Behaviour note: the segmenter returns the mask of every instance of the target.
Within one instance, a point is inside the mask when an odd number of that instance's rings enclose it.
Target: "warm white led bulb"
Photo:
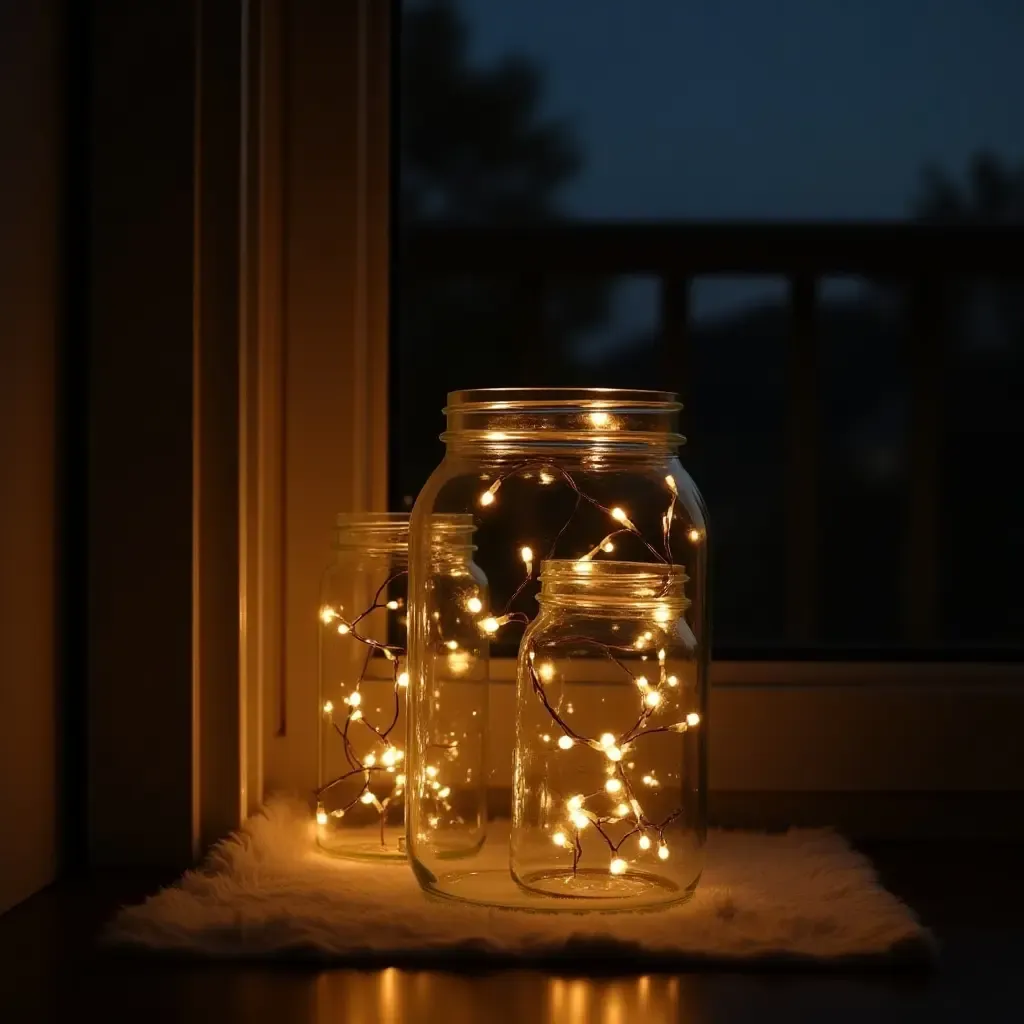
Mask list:
[[[675,675],[669,675],[666,680],[667,684],[671,687],[677,687],[679,682],[678,679]]]
[[[386,604],[386,608],[389,610],[396,610],[399,608],[399,604],[397,600],[389,600]]]
[[[686,724],[692,728],[700,724],[700,714],[693,712],[687,714],[686,719]]]
[[[653,617],[655,621],[661,624],[668,622],[671,616],[671,612],[667,605],[659,605],[654,609]]]
[[[627,863],[624,859],[616,857],[611,862],[609,868],[612,875],[621,875],[625,873],[628,867]]]
[[[533,559],[533,550],[528,546],[523,546],[520,550],[520,557],[524,563],[531,563]]]
[[[489,506],[495,502],[494,493],[489,490],[481,494],[479,498],[479,504],[482,506]]]
[[[609,732],[605,732],[600,736],[599,741],[602,747],[607,749],[615,744],[615,735]]]
[[[593,563],[588,559],[580,559],[575,562],[574,569],[578,574],[589,574],[593,572]]]
[[[589,818],[584,813],[577,811],[572,814],[571,819],[575,827],[580,830],[586,827],[589,823]]]
[[[613,746],[606,748],[605,752],[608,759],[614,762],[620,761],[622,757],[622,751],[616,746]]]
[[[442,799],[444,799],[451,795],[451,791],[449,787],[445,786],[438,791],[438,796]]]
[[[662,860],[667,860],[669,856],[669,851],[666,845],[663,844],[659,846],[658,853],[658,857]]]
[[[635,681],[638,688],[642,690],[647,690],[649,683],[646,677],[642,675],[636,677]]]
[[[610,794],[618,793],[622,788],[622,782],[617,778],[611,778],[606,781],[605,786],[605,790]]]
[[[354,690],[345,701],[352,707],[358,707],[361,703],[362,698],[360,692]]]
[[[360,798],[360,802],[366,805],[372,804],[374,800],[374,796],[371,792],[367,791],[362,794]]]
[[[357,721],[361,720],[363,716],[361,710],[357,709],[349,715],[351,721]]]
[[[397,683],[399,687],[407,687],[409,682],[409,676],[407,672],[404,671],[398,674]]]
[[[691,543],[696,543],[700,541],[701,535],[699,530],[695,528],[692,528],[688,531],[687,536]]]
[[[491,616],[480,621],[479,626],[485,633],[490,634],[496,633],[500,625],[497,618]]]
[[[647,850],[652,846],[650,838],[646,835],[641,835],[638,841],[639,847],[643,850]]]
[[[584,801],[584,797],[581,795],[576,795],[568,799],[567,806],[570,811],[576,811],[582,808]]]
[[[483,610],[483,604],[479,597],[473,596],[466,601],[466,607],[469,612],[473,614],[477,614]]]
[[[327,700],[323,706],[323,710],[325,714],[331,714],[333,711],[333,701]]]
[[[609,511],[612,518],[619,522],[625,522],[627,518],[625,511],[619,507],[614,507]]]
[[[436,777],[438,773],[438,769],[434,766],[427,766],[425,770],[428,777],[432,778]]]
[[[601,550],[606,553],[612,553],[614,550],[614,544],[610,541],[605,541],[601,546]]]
[[[625,817],[629,812],[629,808],[625,803],[620,803],[616,809],[616,814],[620,817]]]
[[[553,834],[552,839],[553,843],[557,846],[562,847],[566,846],[567,838],[563,832],[559,831]]]
[[[350,632],[350,628],[348,624],[342,621],[337,628],[337,632],[341,635],[345,635]]]
[[[371,753],[366,755],[363,761],[363,764],[368,767],[373,767],[376,763],[376,758],[374,754]]]
[[[326,825],[328,821],[328,816],[321,806],[316,811],[316,820],[318,825]]]
[[[325,624],[330,624],[337,616],[337,614],[332,607],[324,607],[321,611],[320,615],[321,621]]]
[[[553,664],[549,662],[545,662],[538,667],[538,676],[545,682],[550,682],[553,680],[555,672]]]
[[[648,707],[655,708],[661,701],[661,695],[656,691],[649,691],[645,697],[645,702]]]
[[[566,735],[564,735],[559,738],[558,743],[559,748],[563,750],[571,749],[574,745],[573,739]]]
[[[611,418],[607,412],[599,411],[589,413],[589,418],[592,425],[596,427],[603,427],[609,425]]]

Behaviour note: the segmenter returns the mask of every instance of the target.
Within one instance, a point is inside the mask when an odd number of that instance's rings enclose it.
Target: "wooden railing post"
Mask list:
[[[787,362],[786,414],[785,540],[786,544],[785,588],[787,641],[794,646],[806,646],[814,640],[818,594],[818,472],[819,412],[817,396],[816,282],[813,277],[801,275],[790,279],[791,328]]]

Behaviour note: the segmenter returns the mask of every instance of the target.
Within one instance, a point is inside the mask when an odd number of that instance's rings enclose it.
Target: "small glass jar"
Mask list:
[[[606,560],[554,560],[541,563],[540,612],[523,635],[517,667],[517,711],[510,869],[517,884],[533,893],[584,903],[595,909],[643,909],[682,901],[690,897],[701,875],[706,827],[703,654],[686,619],[685,572],[681,566]]]
[[[337,516],[333,558],[326,568],[321,581],[319,644],[319,774],[316,809],[318,843],[326,851],[350,857],[373,859],[405,859],[404,801],[406,790],[406,654],[409,515],[386,513],[356,513]],[[472,579],[486,597],[486,582],[472,560],[472,516],[435,516],[432,521],[430,565],[436,581]],[[440,813],[444,813],[445,785],[432,791]]]
[[[485,846],[485,821],[440,843],[423,796],[433,762],[430,749],[458,730],[468,713],[485,699],[474,694],[469,704],[449,687],[444,650],[433,633],[433,621],[472,617],[479,641],[477,657],[508,658],[513,674],[523,632],[535,614],[541,559],[591,565],[597,575],[609,558],[650,566],[652,571],[685,567],[689,600],[681,614],[693,638],[692,692],[703,698],[709,628],[706,598],[707,526],[703,500],[676,456],[683,439],[676,431],[680,407],[674,394],[635,390],[542,388],[463,391],[448,395],[445,459],[422,488],[413,510],[410,531],[410,600],[413,611],[409,634],[410,716],[408,839],[412,866],[423,888],[442,896],[494,905],[523,906],[527,891],[511,882],[507,855],[499,868]],[[476,559],[489,580],[492,601],[469,604],[464,594],[431,586],[429,520],[436,514],[474,515]],[[488,770],[495,782],[490,806],[500,812],[502,791],[511,794],[513,750],[493,752]],[[530,899],[556,907],[582,908],[584,900],[559,900],[531,882]],[[696,773],[687,769],[686,783],[702,792],[701,767]],[[694,879],[681,867],[672,884],[686,889]],[[700,835],[700,816],[689,816],[686,827]],[[504,817],[510,817],[512,801],[506,797]],[[557,743],[560,734],[552,727],[547,731]]]

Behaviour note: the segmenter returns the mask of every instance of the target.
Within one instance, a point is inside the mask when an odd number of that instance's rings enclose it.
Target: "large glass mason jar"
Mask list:
[[[679,461],[678,402],[672,393],[633,390],[544,388],[460,391],[448,395],[445,458],[424,486],[413,508],[410,537],[409,708],[407,841],[414,872],[427,891],[473,902],[576,909],[659,904],[684,898],[696,885],[705,830],[705,710],[708,637],[706,516],[702,499]],[[448,651],[436,624],[471,621],[480,645],[489,645],[490,662],[528,658],[537,606],[542,559],[546,564],[542,607],[574,620],[581,638],[544,655],[520,707],[512,862],[506,835],[499,835],[503,856],[487,846],[500,832],[466,818],[457,830],[433,827],[429,799],[436,751],[461,731],[467,715],[487,709],[480,685],[467,694],[448,671]],[[490,583],[490,600],[431,584],[429,522],[437,514],[474,516],[476,559]],[[513,749],[492,749],[487,771],[496,784],[488,806],[512,814]],[[644,716],[645,729],[673,726],[671,733],[641,736],[611,711],[620,707]],[[627,807],[617,822],[600,822],[615,851],[593,825]],[[606,775],[611,753],[622,754],[622,771]],[[541,700],[548,684],[559,725]],[[592,787],[622,800],[599,802]],[[618,604],[619,618],[593,612]],[[578,832],[583,854],[573,859]],[[590,589],[574,581],[593,577]],[[537,743],[552,749],[541,759]],[[653,586],[658,599],[642,596]]]
[[[406,859],[404,822],[406,783],[406,695],[409,678],[406,663],[409,515],[388,513],[352,513],[337,516],[333,556],[322,575],[319,616],[319,777],[316,799],[317,836],[320,846],[334,854],[365,859]],[[472,559],[473,518],[468,515],[438,515],[430,519],[429,566],[434,581],[470,581],[486,601],[486,581]],[[454,813],[444,771],[437,771],[431,791],[433,812],[440,816]],[[470,649],[480,645],[470,625],[456,626],[447,638]],[[486,667],[466,658],[466,676],[486,676]]]

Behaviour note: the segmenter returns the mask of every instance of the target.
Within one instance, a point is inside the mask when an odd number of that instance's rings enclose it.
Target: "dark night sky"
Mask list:
[[[594,218],[741,218],[796,219],[902,218],[908,214],[923,165],[933,161],[959,177],[971,155],[982,147],[1018,161],[1024,154],[1024,0],[460,0],[471,29],[472,56],[485,64],[510,52],[532,56],[546,71],[545,112],[572,120],[584,145],[587,165],[562,196],[567,213]],[[656,313],[654,281],[635,280],[615,288],[611,321],[582,341],[580,351],[598,356],[653,326]],[[701,320],[783,292],[781,282],[699,279],[691,296],[693,315]],[[825,281],[824,295],[850,294],[856,283]]]

